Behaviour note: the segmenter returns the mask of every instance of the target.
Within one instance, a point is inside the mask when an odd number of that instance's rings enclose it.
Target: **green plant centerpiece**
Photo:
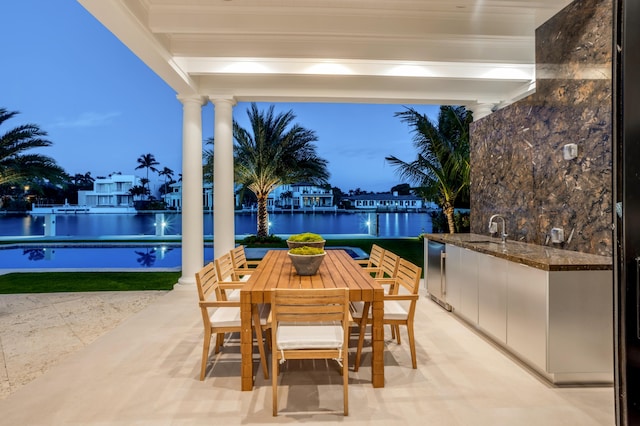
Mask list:
[[[305,246],[290,249],[288,253],[294,267],[298,275],[307,276],[316,274],[326,254],[325,250],[322,248]]]
[[[325,239],[321,235],[313,233],[308,232],[304,233],[292,235],[287,239],[287,244],[290,249],[302,246],[319,248],[323,249],[325,245]]]

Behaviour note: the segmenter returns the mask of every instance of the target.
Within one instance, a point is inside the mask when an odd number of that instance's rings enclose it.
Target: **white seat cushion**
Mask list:
[[[227,299],[229,301],[240,301],[240,289],[235,289],[231,290],[225,290]]]
[[[384,301],[384,314],[383,318],[391,320],[406,320],[408,317],[408,312],[401,302],[395,301]]]
[[[359,319],[361,319],[363,315],[364,306],[364,302],[360,301],[354,301],[350,303],[350,309],[352,317],[354,320]],[[371,316],[371,312],[369,312],[369,316]]]
[[[210,320],[213,326],[224,327],[239,327],[241,323],[240,309],[237,307],[217,307],[210,316]]]
[[[404,303],[399,301],[387,300],[384,303],[384,314],[382,318],[392,320],[403,320],[408,318],[408,311],[405,306],[407,302]],[[351,302],[351,312],[354,320],[361,319],[363,315],[364,306],[364,302],[359,301]],[[372,317],[371,308],[368,313],[368,319]]]
[[[210,315],[210,320],[213,326],[240,326],[241,322],[240,307],[217,307]],[[261,325],[264,326],[267,324],[271,308],[270,304],[259,304],[258,309]]]
[[[276,337],[278,348],[283,350],[292,349],[341,349],[343,345],[344,333],[342,326],[333,324],[322,325],[308,324],[279,324]]]

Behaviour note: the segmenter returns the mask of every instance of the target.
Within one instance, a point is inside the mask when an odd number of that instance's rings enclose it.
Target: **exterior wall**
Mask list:
[[[78,192],[78,205],[93,207],[129,207],[133,205],[133,196],[128,192],[132,187],[139,184],[139,180],[136,176],[130,175],[113,175],[108,178],[100,179],[96,179],[93,184],[93,190],[89,191],[83,190]]]
[[[269,207],[275,207],[303,209],[308,208],[320,207],[324,208],[333,206],[333,194],[332,190],[319,187],[314,185],[306,184],[295,184],[293,185],[283,185],[276,188],[269,196],[267,202]],[[291,192],[291,197],[282,197],[286,192]]]
[[[180,210],[182,209],[182,183],[174,183],[168,186],[170,189],[168,193],[163,196],[164,200],[168,207],[173,209]],[[211,183],[203,183],[203,210],[209,211],[213,209],[213,192]]]
[[[399,195],[396,193],[389,193],[379,194],[366,194],[348,197],[344,199],[351,202],[351,206],[356,209],[369,210],[378,209],[391,211],[396,210],[407,211],[424,209],[428,205],[419,197],[408,195]],[[435,204],[429,203],[429,208]]]
[[[392,208],[396,207],[400,209],[417,210],[421,209],[423,206],[422,200],[418,199],[409,200],[399,199],[359,199],[354,201],[354,207],[357,209]]]
[[[275,207],[290,208],[292,204],[294,208],[333,207],[333,192],[313,185],[282,185],[273,190],[267,200],[267,207]],[[168,206],[180,210],[182,206],[182,187],[181,183],[175,183],[170,186],[170,192],[163,197]],[[212,184],[206,182],[203,186],[203,206],[205,210],[212,210],[213,206],[213,195]],[[282,193],[291,192],[292,198],[282,198]],[[240,201],[236,196],[236,205]]]
[[[471,233],[487,234],[489,216],[497,212],[506,216],[508,238],[541,245],[550,245],[549,236],[552,227],[564,228],[565,242],[553,246],[588,253],[612,256],[612,82],[611,78],[612,44],[612,0],[577,0],[539,28],[536,33],[536,93],[471,124]],[[570,160],[563,159],[563,146],[574,142],[578,147],[578,157]]]

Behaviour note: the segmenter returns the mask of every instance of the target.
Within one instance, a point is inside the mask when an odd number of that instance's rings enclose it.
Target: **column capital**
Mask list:
[[[200,107],[201,106],[204,106],[208,101],[206,97],[205,96],[197,95],[188,95],[178,94],[176,97],[183,105],[187,103],[198,103]]]
[[[478,101],[474,103],[466,105],[466,108],[472,111],[473,115],[473,120],[476,121],[492,113],[494,107],[497,105],[493,103],[488,103]]]
[[[233,108],[237,103],[237,101],[235,97],[231,95],[211,95],[210,94],[209,99],[214,105],[225,103],[223,104],[230,104]]]

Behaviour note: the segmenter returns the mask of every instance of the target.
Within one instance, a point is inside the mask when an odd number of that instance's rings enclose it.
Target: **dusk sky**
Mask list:
[[[114,172],[144,176],[143,170],[135,170],[139,155],[152,153],[162,168],[166,166],[174,171],[176,180],[181,170],[182,107],[173,90],[74,0],[21,0],[3,2],[0,18],[0,35],[3,40],[3,64],[0,68],[0,107],[21,113],[0,126],[0,134],[22,124],[35,123],[47,132],[53,146],[40,152],[54,158],[69,174],[90,172],[93,177],[104,176]],[[346,191],[357,188],[373,191],[387,191],[400,182],[392,167],[384,161],[385,156],[394,155],[406,161],[413,160],[416,156],[409,127],[394,116],[395,112],[404,111],[404,105],[325,104],[310,103],[275,103],[276,111],[294,110],[297,123],[316,132],[318,153],[329,162],[330,184]],[[203,138],[213,137],[213,106],[209,104],[203,108]],[[234,107],[234,118],[248,128],[246,114],[248,103],[240,103]],[[415,109],[436,118],[439,107],[417,105]],[[259,108],[266,109],[272,104],[262,103]]]

